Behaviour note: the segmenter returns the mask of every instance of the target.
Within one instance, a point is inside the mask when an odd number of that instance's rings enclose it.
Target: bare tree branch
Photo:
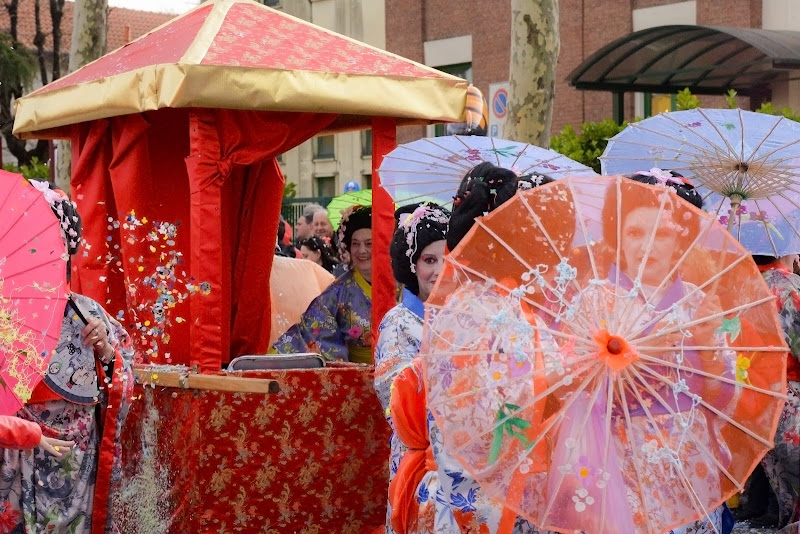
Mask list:
[[[48,84],[48,74],[46,66],[45,45],[46,36],[42,30],[42,27],[40,11],[40,0],[34,0],[34,10],[35,32],[33,43],[36,48],[42,86]]]
[[[50,11],[52,23],[53,53],[53,63],[52,82],[61,77],[61,40],[62,36],[61,21],[63,17],[63,13],[65,0],[50,0]]]
[[[18,10],[19,0],[9,0],[4,2],[4,6],[9,16],[10,21],[9,32],[14,42],[18,42]]]

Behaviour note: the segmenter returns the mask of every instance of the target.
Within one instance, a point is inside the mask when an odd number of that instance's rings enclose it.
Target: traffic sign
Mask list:
[[[494,113],[499,120],[505,118],[506,113],[508,96],[507,91],[503,88],[499,88],[495,93],[492,102],[492,108]]]
[[[489,85],[489,132],[492,137],[497,137],[501,136],[507,116],[507,111],[509,88],[509,82],[494,83]]]

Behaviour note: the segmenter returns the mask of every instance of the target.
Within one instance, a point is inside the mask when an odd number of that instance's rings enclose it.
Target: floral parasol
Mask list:
[[[755,254],[777,256],[800,253],[800,124],[784,117],[734,109],[694,109],[661,114],[630,125],[610,140],[601,159],[603,174],[629,173],[657,167],[677,171],[692,181],[704,198],[705,209],[713,213],[746,248]]]
[[[751,471],[770,447],[784,400],[786,351],[772,296],[747,252],[708,214],[681,200],[670,188],[644,185],[619,177],[570,177],[521,193],[489,215],[482,217],[450,256],[430,298],[421,352],[429,405],[448,448],[488,493],[540,527],[561,532],[659,533],[708,515],[742,487]]]
[[[444,206],[452,205],[453,197],[464,175],[475,166],[484,161],[512,170],[519,175],[534,174],[558,178],[568,175],[596,175],[593,170],[552,150],[524,143],[489,137],[455,135],[422,139],[399,146],[384,157],[380,167],[381,183],[398,206],[423,201],[432,201]]]
[[[15,413],[30,397],[34,388],[44,376],[51,353],[58,341],[68,295],[67,274],[67,255],[58,220],[42,193],[20,175],[0,170],[0,414],[7,415]]]

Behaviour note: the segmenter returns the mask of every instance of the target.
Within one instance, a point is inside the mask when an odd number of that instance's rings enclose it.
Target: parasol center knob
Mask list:
[[[617,336],[612,336],[607,343],[607,349],[609,353],[614,355],[618,355],[622,353],[624,349],[624,342]]]
[[[734,165],[733,172],[747,173],[749,169],[749,164],[745,162],[739,162]]]

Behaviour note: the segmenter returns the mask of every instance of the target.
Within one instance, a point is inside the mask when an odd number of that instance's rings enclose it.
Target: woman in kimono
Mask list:
[[[615,187],[611,186],[603,204],[603,239],[613,263],[618,246],[620,266],[610,263],[608,281],[591,285],[572,300],[576,316],[590,316],[600,309],[612,309],[620,324],[635,324],[640,326],[643,335],[671,325],[688,323],[719,309],[718,303],[713,303],[690,282],[695,271],[706,268],[701,257],[685,262],[669,283],[661,285],[683,253],[680,236],[698,230],[679,225],[673,221],[690,220],[688,203],[701,208],[703,200],[688,181],[667,171],[654,170],[649,173],[640,173],[631,177],[632,181],[672,188],[683,201],[668,197],[664,210],[678,213],[673,216],[664,215],[657,230],[660,199],[638,195],[631,189],[621,199],[622,220],[617,222],[618,204]],[[648,394],[642,393],[648,406],[638,406],[634,399],[628,399],[632,426],[625,429],[623,414],[614,412],[611,417],[619,423],[611,432],[627,437],[633,449],[647,452],[649,444],[664,440],[671,449],[680,453],[681,468],[703,482],[694,489],[700,502],[712,501],[721,484],[716,470],[705,468],[713,464],[708,451],[718,451],[720,458],[731,457],[725,441],[714,437],[720,430],[693,406],[690,396],[674,394],[671,390],[659,392],[672,405],[669,409]],[[627,500],[637,502],[636,507],[650,510],[651,517],[636,517],[638,521],[651,521],[656,514],[660,524],[669,523],[674,508],[682,507],[691,512],[698,507],[687,499],[686,491],[670,492],[674,485],[663,479],[670,469],[665,460],[657,456],[657,451],[652,451],[648,461],[610,453],[607,470],[610,475],[606,485],[612,493],[621,487],[636,487],[637,480],[622,481],[634,473],[648,480],[657,502],[639,503],[639,495],[629,492]],[[590,415],[584,428],[561,431],[554,449],[551,469],[570,463],[565,443],[573,443],[572,447],[591,462],[601,461],[594,443],[603,442],[606,399],[600,394],[593,404],[586,394],[572,402],[564,417],[576,417],[589,411]],[[687,351],[683,356],[688,365],[695,365],[707,372],[735,378],[736,369],[725,369],[722,361],[735,361],[734,357],[719,358],[718,352],[728,350],[723,334],[716,333],[710,322],[690,329],[696,344],[720,347],[718,351]],[[691,376],[673,376],[669,368],[658,369],[675,381],[686,380],[692,390],[714,398],[714,404],[723,411],[732,411],[737,399],[736,387],[721,384],[715,391],[697,391]],[[723,507],[707,511],[708,516],[673,530],[673,534],[707,534],[723,532]],[[630,511],[609,509],[606,517],[616,517],[619,532],[633,531],[635,525],[623,523],[621,518],[631,518]],[[674,306],[678,307],[654,324],[653,316]],[[688,428],[679,428],[682,420],[692,421]],[[683,418],[671,415],[670,411],[686,413]],[[617,495],[613,502],[624,503],[626,499]],[[661,507],[658,502],[674,503],[672,507]],[[640,274],[640,266],[645,259],[647,264]],[[657,389],[661,386],[655,381],[649,385]],[[682,343],[678,332],[674,343]],[[625,193],[627,185],[623,182],[620,189]],[[561,488],[561,493],[567,494],[569,489]],[[592,529],[587,522],[582,528]],[[709,278],[700,274],[702,282]],[[622,241],[617,244],[618,231]]]
[[[371,268],[372,252],[371,207],[358,206],[344,211],[338,232],[340,249],[348,253],[352,268],[336,280],[318,297],[310,304],[299,322],[276,340],[270,352],[285,353],[315,352],[330,360],[341,360],[367,364],[372,362],[371,307]]]
[[[780,258],[761,256],[753,256],[765,280],[775,296],[786,341],[790,349],[787,359],[787,400],[783,410],[775,437],[775,447],[767,453],[762,462],[765,472],[778,501],[778,515],[774,520],[780,529],[792,521],[796,521],[800,512],[800,453],[800,276],[791,272],[798,255],[794,254]]]
[[[392,525],[398,525],[400,532],[428,532],[423,527],[428,523],[432,526],[437,514],[434,495],[438,486],[436,470],[424,470],[424,462],[414,462],[414,456],[424,456],[430,445],[427,426],[428,418],[424,393],[420,386],[419,367],[411,365],[419,350],[422,332],[424,313],[423,303],[431,292],[442,266],[450,211],[432,203],[423,203],[397,209],[398,226],[390,245],[390,254],[395,280],[404,286],[401,303],[390,310],[381,321],[375,353],[375,389],[393,432],[390,441],[390,499],[387,511],[387,533],[395,532]],[[406,390],[394,396],[405,399],[398,408],[399,415],[406,424],[400,430],[403,440],[394,427],[389,407],[393,381],[408,368],[400,382]],[[394,479],[402,463],[400,478]],[[417,452],[407,453],[410,445]]]
[[[10,449],[3,449],[0,468],[0,519],[5,532],[34,533],[45,532],[79,534],[92,532],[93,511],[97,508],[108,511],[114,482],[119,476],[121,451],[116,444],[129,404],[133,379],[130,369],[133,354],[128,335],[118,322],[109,316],[96,301],[72,292],[65,309],[59,340],[42,382],[34,390],[31,398],[16,416],[39,425],[44,435],[75,443],[74,448],[59,458],[47,445],[36,447],[31,455]],[[66,250],[69,256],[77,251],[81,236],[81,222],[75,206],[63,195],[48,188],[46,183],[30,182],[41,190],[59,219]],[[115,532],[113,518],[107,515],[105,532]],[[101,460],[101,442],[111,450]],[[108,406],[112,389],[116,398],[115,406]],[[102,473],[102,486],[98,478],[98,473]]]
[[[531,524],[488,497],[474,479],[445,448],[442,435],[426,405],[425,392],[422,382],[419,362],[415,359],[412,364],[403,368],[398,374],[391,389],[389,414],[396,430],[408,429],[416,442],[412,448],[413,457],[401,456],[401,461],[416,464],[409,477],[402,469],[395,474],[390,491],[390,504],[395,531],[399,533],[445,533],[534,534],[539,531]],[[492,211],[514,196],[518,189],[527,189],[552,180],[546,177],[520,178],[512,171],[484,162],[472,169],[464,178],[457,192],[446,240],[449,250],[454,249],[474,224],[475,218]],[[402,362],[394,363],[391,357],[378,358],[376,353],[376,388],[385,403],[385,377],[390,376],[395,368],[402,367]],[[481,284],[467,284],[452,297],[467,302],[479,296],[499,305],[505,300],[494,295],[484,296]],[[415,502],[400,498],[394,488],[408,485]],[[392,448],[393,465],[403,449]],[[412,349],[416,353],[418,344]]]

